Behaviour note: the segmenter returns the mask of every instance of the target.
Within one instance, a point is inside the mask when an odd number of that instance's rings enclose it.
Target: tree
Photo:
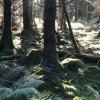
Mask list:
[[[52,69],[52,67],[55,68],[57,67],[57,70],[59,68],[58,65],[59,65],[56,49],[56,39],[55,35],[56,37],[55,24],[56,10],[56,0],[45,0],[44,16],[44,43],[43,58],[42,63],[43,65]]]
[[[63,6],[64,13],[68,24],[70,32],[70,34],[74,47],[77,52],[79,52],[79,49],[75,39],[74,36],[70,22],[68,14],[66,10],[65,1],[66,0],[61,0],[61,2]]]
[[[37,33],[35,32],[37,31],[33,30],[33,26],[32,15],[32,4],[31,6],[32,1],[30,0],[23,0],[23,29],[22,33]]]
[[[65,17],[62,5],[61,7],[59,7],[58,12],[58,21],[59,19],[58,26],[60,27],[59,30],[66,31],[67,29],[66,24]],[[59,0],[59,5],[61,4],[61,1]]]
[[[3,32],[2,37],[0,43],[0,51],[5,51],[10,52],[8,51],[13,51],[14,47],[12,39],[12,35],[11,26],[11,0],[4,0],[4,21]]]
[[[75,0],[75,21],[79,20],[78,19],[78,0]]]

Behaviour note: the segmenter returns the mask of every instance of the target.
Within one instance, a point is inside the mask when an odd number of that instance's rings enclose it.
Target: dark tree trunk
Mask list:
[[[51,67],[57,68],[55,67],[60,68],[56,65],[58,64],[58,59],[56,49],[56,39],[55,35],[56,37],[55,24],[56,10],[56,0],[45,0],[45,4],[44,15],[44,44],[43,57],[42,64],[45,65],[45,66],[50,68]]]
[[[23,0],[23,29],[22,33],[34,33],[35,35],[36,32],[33,28],[32,14],[32,9],[31,0]]]
[[[11,0],[4,0],[4,20],[3,33],[0,44],[0,49],[1,51],[6,50],[4,51],[8,50],[6,51],[13,50],[14,46],[12,41],[12,37],[11,24]]]
[[[72,29],[69,18],[67,11],[66,12],[65,0],[61,0],[62,2],[64,13],[69,27],[71,37],[74,47],[77,52],[79,52],[79,49],[75,39],[73,33]]]
[[[30,22],[31,19],[30,17],[29,4],[29,0],[23,0],[23,29],[26,30],[30,30],[32,28],[31,24],[31,20]]]
[[[59,11],[58,14],[59,23],[58,23],[60,28],[58,29],[64,31],[66,30],[66,22],[65,24],[66,20],[65,22],[65,16],[63,11],[63,7],[62,6],[58,8],[60,9],[57,11]],[[59,6],[61,3],[61,1],[59,0]]]
[[[47,78],[48,81],[49,79],[48,84],[49,82],[52,86],[53,81],[52,80],[54,79],[56,81],[57,85],[60,89],[59,91],[61,91],[62,95],[64,95],[66,98],[66,95],[63,87],[61,83],[61,81],[57,76],[57,74],[60,74],[61,76],[62,72],[62,67],[60,63],[59,64],[57,55],[56,46],[56,39],[55,35],[56,37],[55,25],[56,9],[56,0],[45,0],[44,16],[44,47],[43,54],[42,67],[44,67],[44,69],[47,73],[48,72],[46,79]],[[48,78],[49,73],[50,75]]]
[[[93,11],[91,3],[88,2],[87,5],[87,11],[88,9],[87,16],[87,22],[93,18],[91,17],[92,15],[92,9]]]
[[[78,19],[78,0],[75,0],[75,21],[79,20]]]

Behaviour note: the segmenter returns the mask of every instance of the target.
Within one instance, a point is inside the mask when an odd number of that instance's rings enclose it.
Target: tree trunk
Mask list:
[[[78,19],[78,0],[75,0],[75,21],[79,20]]]
[[[23,0],[23,29],[26,30],[30,30],[32,28],[30,20],[29,5],[29,0]]]
[[[0,50],[3,51],[3,50],[6,51],[13,50],[14,46],[12,41],[12,37],[11,24],[11,0],[4,0],[4,20],[3,33],[0,44]]]
[[[59,30],[63,30],[61,31],[64,32],[66,31],[66,25],[65,16],[63,11],[63,7],[61,7],[63,6],[59,7],[58,12],[58,21],[59,19],[58,27],[59,25]],[[61,3],[61,1],[59,0],[59,6]]]
[[[62,2],[64,12],[66,19],[68,23],[69,28],[71,37],[74,47],[77,52],[79,52],[79,48],[78,47],[75,39],[73,33],[70,22],[68,14],[66,10],[65,1],[63,0],[61,0]]]
[[[35,33],[33,34],[37,33],[33,28],[32,14],[32,9],[31,0],[23,0],[23,29],[22,33]]]
[[[56,10],[56,0],[45,0],[45,4],[44,17],[44,44],[43,57],[42,64],[47,67],[52,68],[52,67],[55,68],[59,69],[58,64],[58,58],[56,50],[56,39],[55,35],[56,37],[55,24]]]

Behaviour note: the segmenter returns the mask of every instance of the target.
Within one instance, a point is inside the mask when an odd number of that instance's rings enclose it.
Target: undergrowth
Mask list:
[[[18,66],[14,68],[8,68],[6,65],[2,64],[0,66],[0,100],[68,100],[66,99],[73,100],[100,100],[100,81],[99,76],[100,78],[100,68],[96,67],[88,67],[84,69],[79,69],[79,72],[76,73],[69,71],[66,70],[63,74],[63,76],[57,76],[60,80],[59,86],[56,79],[56,78],[51,78],[50,77],[48,82],[46,82],[45,77],[49,78],[45,74],[41,72],[41,75],[36,75],[35,73],[31,73],[27,71],[26,71],[24,66]],[[62,89],[57,89],[62,85],[63,87],[67,97],[64,97],[59,91]],[[42,87],[42,91],[41,89],[40,87]],[[49,82],[51,83],[48,83]],[[56,85],[53,85],[54,84]],[[51,85],[53,86],[50,86]],[[55,91],[56,90],[58,91]]]

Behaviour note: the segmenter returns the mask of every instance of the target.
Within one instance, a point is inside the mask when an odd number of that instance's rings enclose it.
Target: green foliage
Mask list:
[[[12,89],[4,87],[1,87],[0,90],[0,100],[4,100],[6,97],[7,96],[12,93]]]
[[[34,74],[30,74],[32,75],[25,76],[13,84],[13,88],[16,89],[26,88],[31,87],[31,88],[35,87],[36,88],[40,86],[40,85],[44,83],[43,81],[38,79],[39,76],[38,76]]]
[[[15,91],[8,95],[6,99],[11,100],[20,100],[24,99],[25,100],[29,100],[29,98],[32,99],[30,98],[35,97],[37,99],[39,99],[39,95],[38,91],[33,87],[34,88],[30,88],[16,89]],[[38,97],[38,98],[37,98],[37,97]]]
[[[88,85],[84,85],[82,86],[76,86],[77,90],[75,91],[79,94],[77,94],[79,99],[77,100],[93,100],[97,99],[95,100],[99,100],[100,98],[99,92],[96,91],[92,86]],[[74,91],[74,93],[75,93],[75,92]],[[94,98],[95,98],[95,99],[94,99]]]
[[[2,80],[0,84],[3,86],[7,86],[8,87],[13,84],[13,83],[19,79],[25,74],[24,71],[24,67],[22,66],[17,66],[19,67],[11,68],[7,71],[7,72],[2,75],[1,80]]]
[[[40,63],[41,61],[42,56],[41,51],[35,50],[34,50],[30,52],[24,60],[24,63],[29,64],[36,64],[36,65]]]
[[[73,91],[74,95],[78,96],[80,98],[77,100],[96,100],[94,99],[99,100],[100,98],[100,69],[96,67],[91,67],[86,69],[85,69],[83,73],[79,75],[78,74],[75,78],[73,75],[73,79],[74,83],[71,85],[74,86],[76,89],[77,90]]]
[[[40,95],[36,88],[37,88],[44,83],[43,81],[39,79],[41,77],[34,74],[28,75],[30,74],[23,76],[22,78],[17,81],[16,80],[10,88],[5,87],[1,86],[4,85],[0,83],[1,87],[0,88],[0,100],[31,100],[33,98],[40,100],[40,98],[41,100]],[[23,68],[25,67],[19,67],[11,69],[8,73],[4,74],[4,76],[2,76],[6,78],[6,80],[7,82],[7,77],[9,81],[13,81],[11,80],[17,76],[19,72],[23,71]],[[3,81],[3,77],[2,80],[3,82],[5,82],[5,78],[4,81]]]
[[[78,68],[80,69],[78,73],[75,73],[67,70],[62,74],[65,76],[58,75],[57,77],[57,74],[52,72],[48,73],[41,71],[41,77],[40,75],[32,74],[28,74],[30,73],[25,74],[25,68],[24,66],[20,66],[15,68],[11,68],[7,71],[4,71],[4,73],[2,73],[2,77],[0,79],[0,100],[32,100],[30,99],[37,100],[66,100],[66,99],[63,94],[64,92],[62,91],[65,91],[66,95],[68,95],[71,100],[75,97],[79,98],[74,100],[99,100],[100,98],[100,68],[96,67],[94,67],[84,68],[84,64],[82,63],[83,66]],[[0,66],[1,68],[0,73],[7,68],[8,70],[7,66],[3,65]],[[22,75],[20,74],[18,73],[23,73],[23,71],[25,75],[23,75],[22,76],[18,78],[17,76]],[[13,84],[11,85],[4,86],[6,82],[7,85],[10,82]],[[37,73],[37,70],[36,71],[33,67],[33,73]],[[77,63],[77,66],[82,65],[79,62],[79,65]],[[36,69],[40,68],[38,67],[36,67]],[[77,60],[76,62],[73,64],[76,64]],[[41,80],[39,79],[43,79],[43,81]],[[17,80],[14,79],[17,78]],[[45,81],[45,85],[44,82],[44,80]],[[43,86],[41,87],[40,87],[41,85]],[[39,90],[36,89],[38,88]],[[39,91],[40,89],[40,93]],[[83,71],[80,71],[81,70]],[[10,87],[7,87],[8,86]]]
[[[46,90],[44,90],[41,94],[41,96],[42,100],[46,100],[51,99],[49,100],[53,99],[54,95],[53,92]]]
[[[1,65],[0,63],[0,77],[9,70],[9,69],[6,65],[2,63]]]
[[[46,90],[42,91],[41,95],[41,99],[44,100],[66,100],[60,95],[58,95],[54,92],[50,90]]]

